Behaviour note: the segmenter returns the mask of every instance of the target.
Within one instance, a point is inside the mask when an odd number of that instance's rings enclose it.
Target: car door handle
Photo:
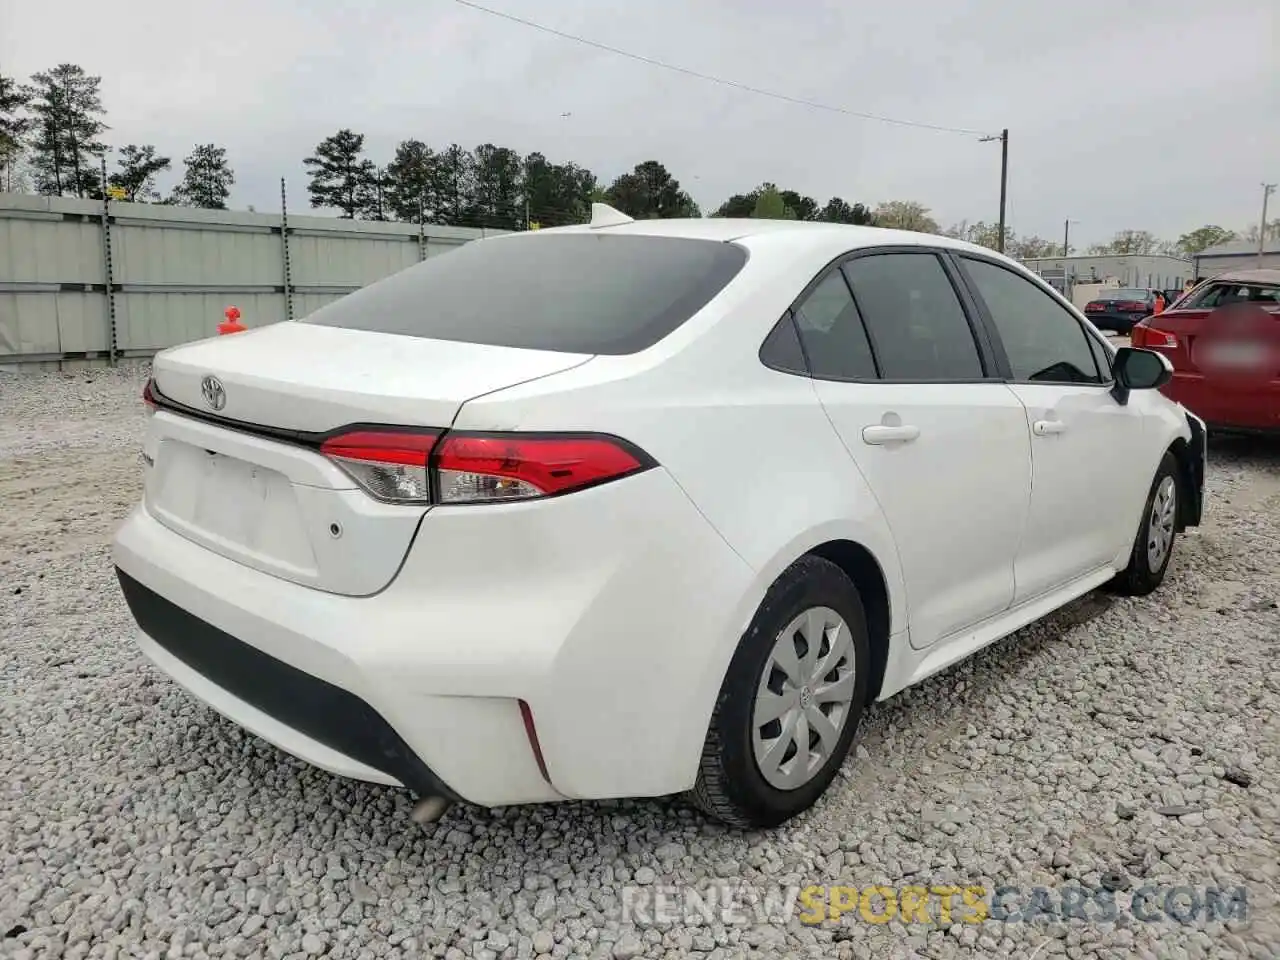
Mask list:
[[[1037,436],[1047,436],[1061,434],[1066,431],[1067,426],[1063,421],[1057,420],[1038,420],[1033,423],[1032,427],[1033,433]]]
[[[887,425],[872,425],[864,428],[862,434],[864,442],[871,445],[880,445],[889,443],[913,441],[919,437],[920,431],[918,427],[910,425],[891,426]]]

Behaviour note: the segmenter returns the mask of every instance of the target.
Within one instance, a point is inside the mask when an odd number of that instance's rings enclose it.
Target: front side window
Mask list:
[[[1092,352],[1103,382],[1111,382],[1113,377],[1112,366],[1113,357],[1097,336],[1087,334],[1086,339]]]
[[[978,380],[985,375],[975,339],[959,299],[938,257],[931,252],[874,254],[849,260],[843,267],[870,337],[881,374],[885,379],[915,382]]]
[[[1102,383],[1086,333],[1077,318],[1047,293],[1029,280],[1005,268],[986,261],[964,257],[963,261],[967,272],[986,307],[1003,344],[1014,379],[1021,381],[1067,383]]]

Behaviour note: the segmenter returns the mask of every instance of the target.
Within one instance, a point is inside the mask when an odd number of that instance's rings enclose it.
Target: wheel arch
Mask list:
[[[892,634],[892,616],[888,582],[880,563],[873,553],[860,543],[845,539],[825,541],[809,549],[805,554],[821,558],[839,567],[858,589],[866,618],[871,669],[867,684],[867,703],[874,702],[879,696],[888,663],[890,638]]]
[[[1202,488],[1204,466],[1203,459],[1196,455],[1196,447],[1203,443],[1202,428],[1190,417],[1186,417],[1191,434],[1190,439],[1179,436],[1174,438],[1167,449],[1177,463],[1178,496],[1177,529],[1181,533],[1189,527],[1198,526],[1201,520],[1203,506],[1200,492]]]

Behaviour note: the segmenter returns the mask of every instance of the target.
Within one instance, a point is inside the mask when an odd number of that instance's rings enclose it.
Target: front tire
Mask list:
[[[865,705],[869,654],[865,615],[857,588],[836,564],[808,555],[795,562],[773,584],[744,635],[727,671],[710,723],[698,775],[690,799],[707,814],[732,826],[764,828],[777,826],[813,805],[832,781],[849,750]]]
[[[1146,500],[1142,519],[1127,567],[1107,585],[1115,592],[1127,596],[1145,596],[1157,589],[1162,582],[1171,559],[1176,538],[1180,490],[1178,482],[1178,466],[1173,454],[1166,452],[1162,459]]]

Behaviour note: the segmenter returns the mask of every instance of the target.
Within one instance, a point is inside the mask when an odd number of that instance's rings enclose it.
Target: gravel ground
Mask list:
[[[456,806],[433,828],[412,826],[405,792],[338,779],[293,760],[201,707],[146,664],[130,642],[132,624],[114,581],[106,546],[111,532],[138,495],[142,371],[138,369],[0,377],[0,831],[0,957],[398,956],[463,958],[594,957],[1280,957],[1280,676],[1272,666],[1280,641],[1280,443],[1215,441],[1207,524],[1180,541],[1165,588],[1138,602],[1094,594],[870,713],[856,756],[815,811],[773,834],[741,834],[707,823],[677,801],[575,804],[494,811]],[[773,922],[624,923],[623,890],[684,883],[700,890],[739,881],[762,891],[790,885],[901,883],[1117,887],[1121,906],[1142,885],[1247,888],[1247,918],[1143,922],[1122,909],[1117,920],[933,925]]]

